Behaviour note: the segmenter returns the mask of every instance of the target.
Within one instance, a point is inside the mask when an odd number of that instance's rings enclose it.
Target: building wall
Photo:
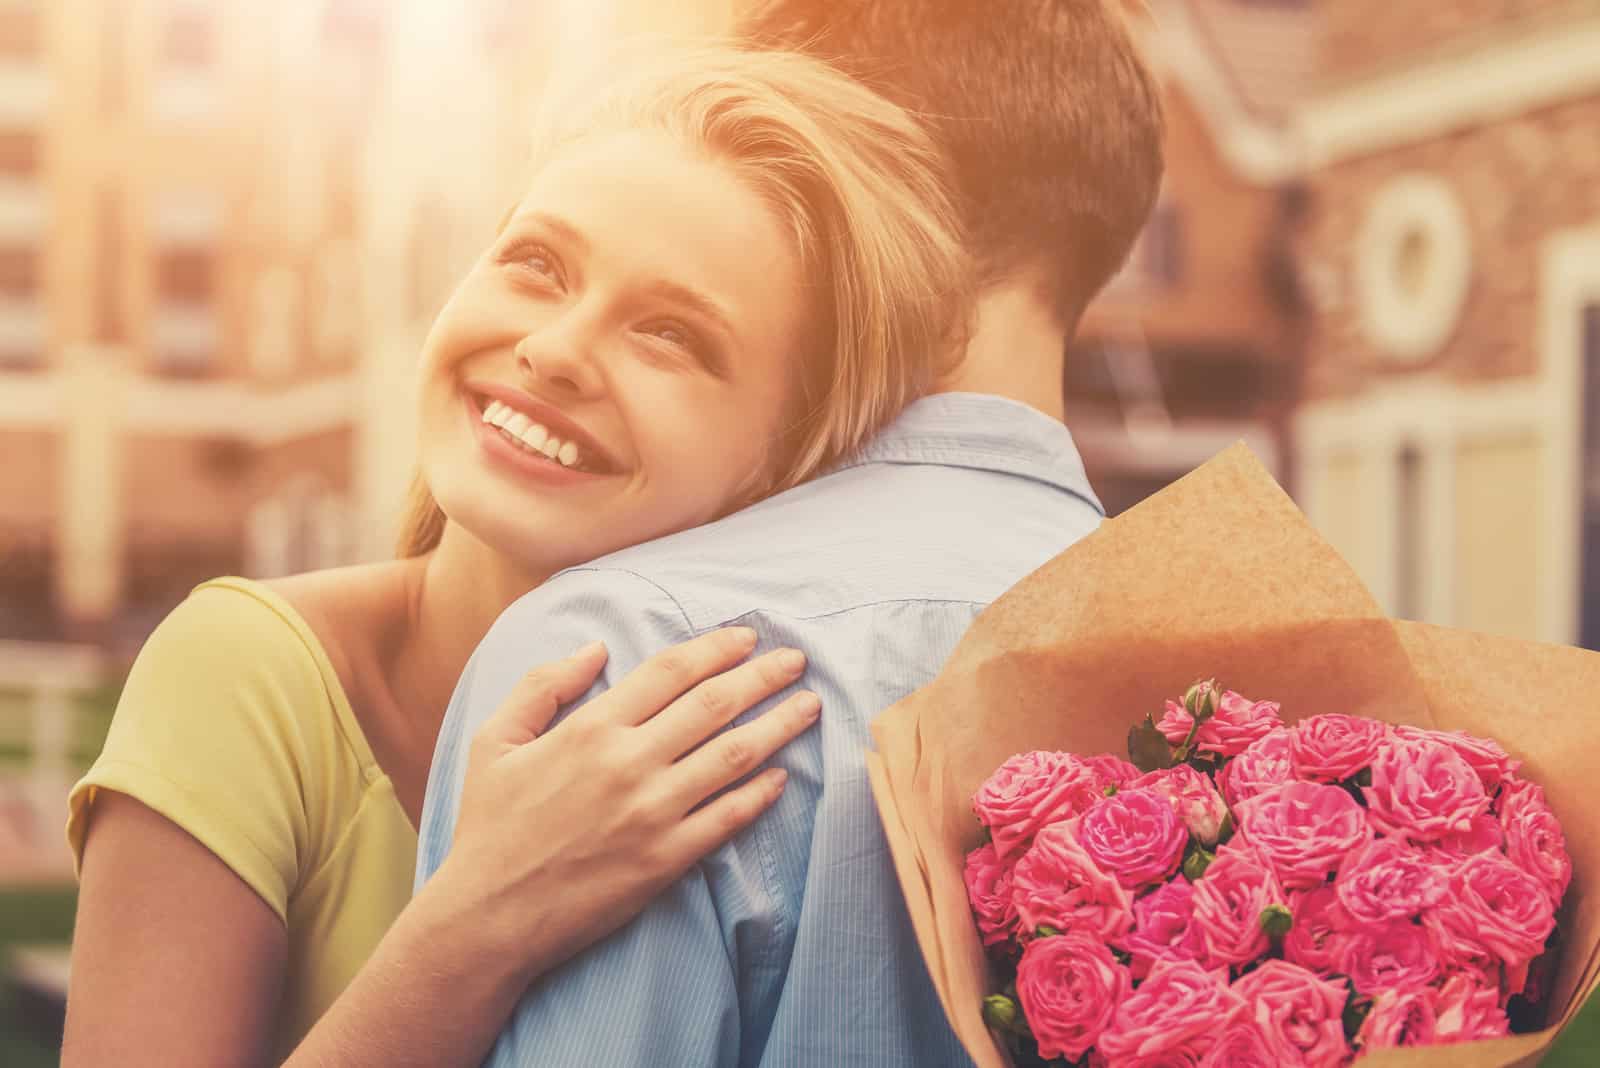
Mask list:
[[[1298,416],[1304,507],[1392,612],[1448,625],[1565,643],[1578,641],[1583,469],[1580,432],[1584,390],[1581,325],[1585,307],[1600,301],[1600,194],[1593,182],[1600,160],[1585,134],[1600,125],[1600,95],[1592,94],[1334,164],[1315,176],[1318,208],[1306,253],[1323,274],[1324,307],[1309,345],[1311,401]],[[1386,288],[1389,302],[1378,308],[1362,279],[1374,261],[1398,265]],[[1431,323],[1433,343],[1407,351],[1388,331],[1396,323]],[[1457,241],[1439,239],[1432,209],[1448,201],[1459,232]],[[1456,299],[1430,303],[1436,277],[1457,278]],[[1378,224],[1385,200],[1422,208]]]
[[[1423,54],[1519,22],[1579,6],[1568,0],[1453,0],[1415,4],[1394,3],[1390,0],[1336,0],[1318,5],[1321,21],[1320,62],[1322,81],[1337,83],[1382,67],[1401,66]]]
[[[1186,347],[1243,350],[1267,360],[1283,358],[1288,326],[1284,309],[1269,294],[1266,265],[1279,211],[1279,188],[1244,181],[1218,154],[1214,137],[1182,88],[1168,82],[1165,93],[1167,116],[1165,183],[1152,221],[1127,268],[1093,304],[1082,327],[1086,337],[1115,332],[1118,323],[1136,319],[1151,344],[1179,343]],[[1161,277],[1164,268],[1174,270],[1170,278]]]
[[[1313,181],[1315,205],[1305,250],[1324,278],[1326,298],[1308,353],[1308,388],[1312,397],[1348,396],[1392,375],[1429,374],[1460,381],[1520,379],[1536,372],[1538,236],[1585,224],[1600,215],[1600,136],[1600,95],[1594,95],[1339,163],[1318,172]],[[1361,291],[1362,258],[1374,242],[1405,241],[1403,232],[1386,239],[1368,230],[1379,196],[1401,178],[1420,174],[1440,182],[1459,206],[1465,222],[1470,282],[1450,334],[1436,350],[1415,360],[1398,361],[1370,337]]]
[[[24,430],[0,428],[0,489],[0,552],[4,551],[7,531],[46,530],[57,506],[57,480],[55,476],[58,460],[56,435],[39,429]]]

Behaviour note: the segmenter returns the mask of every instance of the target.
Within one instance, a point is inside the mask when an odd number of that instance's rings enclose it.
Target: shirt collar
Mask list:
[[[1046,483],[1083,499],[1103,515],[1104,511],[1088,482],[1082,459],[1066,426],[1025,404],[995,395],[951,391],[924,397],[910,404],[894,422],[840,465],[840,469],[874,463],[935,464],[1012,474]]]

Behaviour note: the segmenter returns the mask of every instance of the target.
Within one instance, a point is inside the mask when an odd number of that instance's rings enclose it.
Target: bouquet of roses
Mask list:
[[[1561,830],[1539,786],[1518,776],[1519,763],[1491,740],[1327,712],[1286,727],[1274,701],[1252,701],[1207,680],[1129,732],[1129,760],[1033,751],[1007,760],[976,792],[972,807],[991,837],[965,860],[965,882],[977,928],[1006,991],[986,997],[983,1012],[1021,1064],[1051,1059],[1106,1065],[1339,1066],[1358,1050],[1458,1042],[1506,1035],[1515,1016],[1538,1019],[1529,969],[1544,952],[1572,873]]]
[[[1600,982],[1600,809],[1590,795],[1600,738],[1600,654],[1388,619],[1358,578],[1241,446],[1115,518],[1016,585],[976,619],[936,679],[874,718],[867,767],[912,926],[952,1029],[981,1068],[1043,1057],[1094,1064],[1339,1064],[1359,1049],[1363,1067],[1501,1068],[1534,1064]],[[1176,684],[1215,675],[1231,689],[1200,686],[1168,704]]]

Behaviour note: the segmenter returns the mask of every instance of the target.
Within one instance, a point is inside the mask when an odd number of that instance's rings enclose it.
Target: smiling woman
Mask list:
[[[560,569],[710,520],[818,473],[899,412],[947,364],[963,327],[967,272],[930,141],[907,114],[824,65],[795,55],[717,48],[631,56],[609,66],[627,78],[588,86],[549,113],[526,191],[437,317],[420,359],[418,507],[400,560],[261,583],[226,577],[201,586],[153,634],[128,678],[103,754],[72,794],[69,835],[82,866],[64,1063],[476,1064],[529,982],[640,911],[653,895],[767,808],[784,785],[781,771],[751,772],[820,715],[820,699],[800,691],[731,730],[729,721],[798,680],[806,659],[797,649],[753,654],[755,632],[737,627],[702,635],[647,661],[551,727],[556,712],[589,690],[607,658],[597,645],[527,675],[477,737],[465,782],[478,804],[461,812],[452,859],[411,899],[418,816],[441,719],[472,648],[509,603]]]
[[[788,93],[757,98],[745,71],[707,54],[666,78],[634,50],[602,66],[639,72],[624,82],[574,82],[547,104],[535,141],[538,166],[527,193],[444,309],[424,350],[421,471],[400,545],[405,557],[434,549],[444,531],[443,516],[492,498],[497,514],[467,525],[498,528],[501,547],[537,564],[537,579],[610,550],[700,523],[800,481],[850,451],[929,384],[961,339],[965,270],[926,147],[906,138],[899,113],[871,94],[833,94],[835,130],[822,129],[803,104],[807,94],[829,94],[834,75],[792,56],[765,54],[763,75],[789,80]],[[448,452],[442,418],[451,375],[487,373],[566,412],[569,433],[615,462],[601,523],[587,498],[582,503],[594,541],[564,544],[556,557],[537,516],[561,523],[561,503],[544,498],[516,515],[499,508],[516,488],[472,491],[473,465]],[[501,367],[491,372],[477,332],[498,332]],[[527,411],[530,426],[552,427]]]

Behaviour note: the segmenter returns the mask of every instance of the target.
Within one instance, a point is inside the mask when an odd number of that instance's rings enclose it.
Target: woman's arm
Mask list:
[[[541,737],[558,707],[585,692],[605,660],[598,646],[531,673],[474,739],[454,849],[438,873],[402,913],[361,972],[291,1056],[289,1066],[475,1064],[483,1057],[530,980],[634,916],[652,896],[767,808],[783,787],[780,773],[766,772],[702,805],[704,800],[744,775],[815,721],[815,695],[797,694],[763,716],[701,744],[741,712],[795,680],[800,667],[773,653],[733,668],[752,648],[753,635],[738,629],[704,635],[656,657]],[[273,911],[199,843],[140,804],[119,797],[104,822],[96,811],[94,878],[86,850],[80,917],[84,973],[75,957],[71,1003],[94,1005],[92,1014],[70,1011],[64,1065],[97,1064],[114,1048],[122,1064],[138,1063],[259,1064],[267,1054],[283,968],[285,934]],[[139,911],[127,911],[124,887],[150,884]],[[205,1025],[192,1028],[175,1007],[192,1005]]]
[[[84,852],[62,1061],[67,1066],[116,1064],[254,1066],[267,1062],[288,944],[283,924],[270,907],[212,852],[171,821],[126,795],[105,791],[95,805],[91,829],[94,848]]]

